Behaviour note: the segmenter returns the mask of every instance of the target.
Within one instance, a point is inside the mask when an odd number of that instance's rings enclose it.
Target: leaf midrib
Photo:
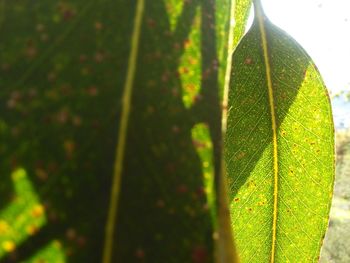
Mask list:
[[[144,0],[138,0],[136,6],[134,22],[134,26],[131,39],[131,47],[128,64],[126,79],[124,87],[124,93],[122,99],[122,104],[120,124],[116,149],[116,158],[114,164],[114,173],[113,175],[108,214],[105,233],[105,238],[102,262],[105,263],[111,263],[112,259],[114,238],[116,225],[117,211],[120,192],[121,177],[122,175],[125,152],[125,147],[127,136],[128,125],[130,116],[131,100],[133,89],[139,45],[144,7]]]
[[[271,74],[271,70],[268,52],[267,40],[264,21],[266,18],[263,12],[260,1],[254,1],[255,10],[255,14],[258,21],[259,28],[261,36],[264,60],[265,64],[268,95],[270,109],[272,130],[273,157],[273,176],[274,180],[273,185],[273,209],[272,232],[272,236],[271,251],[270,262],[272,263],[275,261],[276,247],[277,223],[278,203],[278,175],[279,171],[278,162],[278,152],[277,133],[277,129],[275,105],[274,95]]]

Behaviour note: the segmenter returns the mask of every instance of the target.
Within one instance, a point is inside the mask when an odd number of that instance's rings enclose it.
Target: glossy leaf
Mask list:
[[[176,0],[153,1],[148,0],[52,1],[20,1],[0,1],[0,108],[1,161],[0,204],[0,262],[19,262],[25,260],[46,260],[50,262],[174,262],[212,262],[214,258],[213,234],[217,227],[214,182],[214,175],[219,174],[221,162],[221,118],[220,95],[225,76],[231,0],[186,1]]]
[[[229,107],[226,146],[226,158],[230,191],[231,214],[235,239],[242,262],[317,262],[321,245],[327,226],[334,179],[334,156],[333,127],[330,102],[322,79],[314,63],[298,43],[286,33],[271,23],[263,13],[259,1],[255,3],[255,17],[252,27],[239,44],[233,56],[231,81],[229,95]]]

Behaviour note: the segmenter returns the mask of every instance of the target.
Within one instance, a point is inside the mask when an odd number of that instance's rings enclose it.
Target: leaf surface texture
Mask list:
[[[230,192],[231,215],[234,234],[242,262],[317,262],[321,245],[327,226],[333,188],[334,174],[334,155],[333,126],[330,103],[326,88],[314,63],[298,43],[286,33],[271,23],[263,13],[259,3],[255,7],[255,19],[251,28],[239,44],[233,56],[231,81],[229,95],[229,104],[227,136],[225,144]]]

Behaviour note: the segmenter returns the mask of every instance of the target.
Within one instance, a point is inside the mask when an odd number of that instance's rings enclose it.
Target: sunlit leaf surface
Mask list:
[[[5,253],[14,251],[16,248],[16,244],[24,240],[28,236],[34,235],[42,226],[46,222],[45,211],[43,205],[39,203],[38,197],[36,194],[25,170],[20,167],[11,174],[11,178],[15,187],[15,195],[12,201],[5,209],[0,212],[0,256],[4,255]]]
[[[234,234],[242,262],[317,262],[322,241],[326,230],[331,200],[334,176],[334,156],[333,127],[330,104],[326,89],[319,73],[311,59],[295,41],[283,31],[272,24],[262,13],[261,7],[257,5],[255,9],[255,19],[252,27],[240,43],[233,56],[232,75],[229,96],[229,110],[226,146],[226,154],[230,191],[231,212]]]

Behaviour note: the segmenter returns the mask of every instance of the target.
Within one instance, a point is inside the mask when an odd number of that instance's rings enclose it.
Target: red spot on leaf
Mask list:
[[[79,57],[79,62],[82,63],[86,62],[87,60],[87,56],[85,54],[81,54]]]
[[[77,236],[76,230],[72,228],[68,228],[66,231],[66,238],[69,240],[75,240]]]
[[[104,62],[102,61],[105,59],[105,55],[101,52],[96,52],[95,57],[94,55],[94,60],[98,63]]]
[[[165,204],[164,200],[160,199],[156,201],[156,207],[161,208],[162,208],[166,205]]]
[[[35,174],[38,179],[42,181],[46,181],[48,178],[48,174],[45,170],[41,168],[37,168],[36,170],[35,168]]]
[[[188,191],[188,187],[186,185],[182,184],[178,186],[177,187],[176,191],[181,194],[189,192]]]
[[[78,236],[78,238],[76,240],[77,245],[80,247],[84,247],[86,245],[87,241],[87,239],[83,236]]]
[[[94,25],[95,29],[98,31],[102,30],[103,28],[103,24],[101,22],[97,21],[96,21]]]
[[[142,248],[138,248],[135,252],[135,257],[138,259],[144,259],[145,257],[145,253],[143,249]]]
[[[205,195],[206,193],[204,187],[201,186],[197,188],[196,193],[198,197],[206,196]]]
[[[98,94],[98,90],[96,86],[90,86],[87,90],[87,94],[91,96],[96,96]]]
[[[193,263],[202,263],[207,262],[208,258],[208,253],[206,249],[202,246],[195,246],[192,251],[192,255],[191,255]]]
[[[244,64],[249,65],[251,65],[253,62],[252,58],[249,58],[249,57],[245,59]]]
[[[149,28],[154,28],[156,24],[155,20],[154,20],[150,18],[146,20],[148,21],[146,22]]]

